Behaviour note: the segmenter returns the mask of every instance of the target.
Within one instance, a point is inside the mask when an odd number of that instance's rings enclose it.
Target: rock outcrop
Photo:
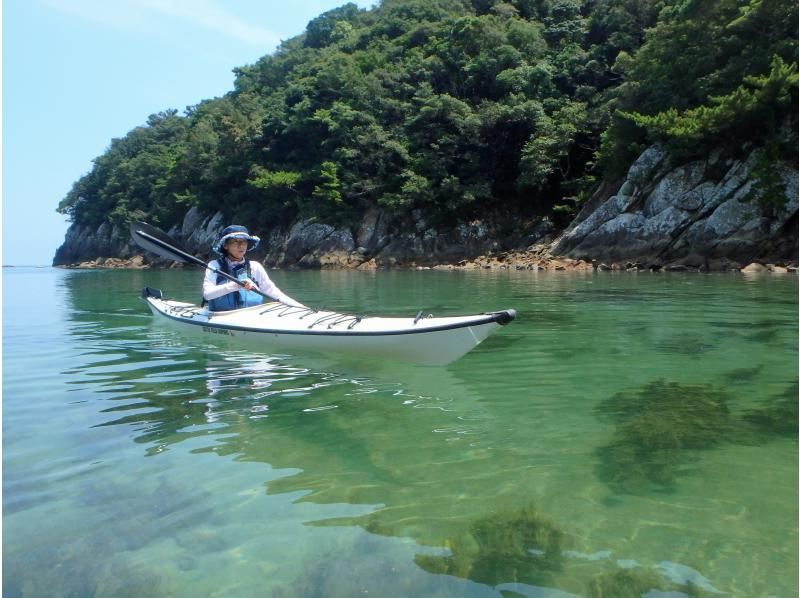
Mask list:
[[[550,250],[553,254],[572,258],[602,261],[629,261],[668,266],[672,264],[694,266],[715,261],[746,263],[754,260],[777,261],[797,257],[798,171],[784,165],[775,165],[786,200],[785,204],[770,211],[749,198],[755,183],[753,169],[757,156],[754,151],[746,160],[724,160],[718,156],[672,168],[666,153],[654,146],[645,151],[631,167],[626,178],[615,194],[578,217],[556,241]]]
[[[67,231],[65,241],[58,249],[53,261],[53,265],[60,265],[75,264],[90,261],[94,262],[100,257],[108,257],[112,256],[124,259],[128,258],[134,254],[131,248],[127,227],[123,228],[104,223],[100,227],[96,228],[86,225],[73,224]]]

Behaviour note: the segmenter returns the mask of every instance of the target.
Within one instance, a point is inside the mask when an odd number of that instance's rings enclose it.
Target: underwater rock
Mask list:
[[[639,598],[651,590],[656,588],[660,589],[663,579],[653,571],[637,569],[621,569],[616,571],[601,575],[591,580],[587,588],[587,597],[592,598]]]
[[[688,598],[702,598],[710,595],[691,581],[683,583],[665,578],[652,569],[628,568],[603,574],[591,580],[587,588],[587,598],[640,598],[644,596],[684,596]],[[714,594],[718,593],[715,589]]]
[[[763,364],[752,368],[739,368],[728,371],[723,376],[724,381],[728,384],[734,384],[750,382],[760,373],[763,368]]]
[[[701,589],[716,594],[723,593],[714,587],[708,579],[696,570],[685,565],[668,561],[662,561],[657,565],[657,569],[661,572],[663,576],[677,584]]]
[[[649,490],[655,485],[659,490],[671,490],[682,467],[695,457],[695,451],[713,448],[738,436],[741,425],[731,416],[728,406],[731,397],[726,393],[710,385],[685,385],[657,380],[636,390],[618,393],[603,402],[596,408],[596,413],[619,422],[608,444],[596,450],[602,461],[598,468],[598,476],[616,491],[632,493]]]
[[[473,522],[465,532],[445,542],[451,552],[450,556],[417,555],[414,562],[430,573],[452,575],[493,586],[501,583],[516,582],[535,584],[545,582],[551,573],[560,570],[563,561],[562,548],[564,533],[552,522],[530,505],[519,510],[499,512]]]
[[[743,419],[755,427],[757,431],[763,434],[794,438],[798,438],[798,393],[800,385],[796,382],[783,392],[772,396],[765,401],[766,405],[760,409],[747,410],[743,415]]]
[[[697,356],[715,349],[715,344],[708,342],[707,337],[689,333],[681,333],[672,336],[660,342],[656,345],[659,351],[668,354],[673,355],[677,354],[691,356]]]

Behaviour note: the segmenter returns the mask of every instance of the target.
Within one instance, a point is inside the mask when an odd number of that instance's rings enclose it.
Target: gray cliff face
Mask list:
[[[376,209],[365,214],[357,230],[338,229],[329,225],[304,221],[297,222],[287,232],[273,231],[268,242],[269,249],[264,261],[270,266],[312,268],[372,268],[417,265],[432,265],[443,262],[473,257],[497,247],[483,224],[463,225],[447,232],[440,232],[428,227],[420,213],[413,214],[413,225],[407,230],[398,229],[396,225],[391,223]]]
[[[778,175],[787,200],[784,206],[767,213],[755,202],[746,200],[754,185],[753,167],[757,156],[755,152],[743,160],[727,160],[717,157],[673,167],[664,151],[652,146],[633,164],[618,190],[605,184],[549,249],[553,256],[602,262],[636,262],[654,266],[679,265],[697,266],[756,261],[797,261],[798,170],[780,165]],[[298,221],[288,228],[254,232],[262,237],[262,244],[251,256],[269,266],[309,268],[375,268],[446,264],[549,242],[555,230],[548,220],[518,226],[513,234],[499,233],[487,222],[477,221],[440,231],[426,223],[423,212],[416,211],[404,225],[389,221],[379,210],[367,211],[357,229],[336,228],[325,223]],[[117,257],[127,260],[143,252],[130,241],[126,227],[104,224],[97,229],[73,224],[54,259],[54,265],[102,263],[97,258]],[[205,259],[212,257],[210,247],[227,223],[220,212],[208,215],[190,208],[181,224],[167,232],[193,254]],[[147,255],[146,261],[160,263],[155,257]]]
[[[63,265],[80,263],[100,257],[114,256],[126,259],[134,255],[137,251],[131,245],[127,227],[112,226],[105,222],[100,227],[96,228],[84,225],[72,225],[67,231],[64,243],[58,249],[53,261],[53,265]]]
[[[248,256],[269,266],[297,268],[371,268],[416,265],[435,265],[443,261],[469,258],[498,249],[498,245],[485,225],[479,222],[462,225],[448,232],[439,232],[428,226],[420,214],[415,214],[413,227],[406,232],[389,223],[378,210],[366,212],[356,231],[311,221],[298,221],[286,230],[277,228],[266,231],[252,231],[263,239],[260,246]],[[109,256],[126,259],[143,252],[128,239],[127,228],[104,225],[95,230],[84,226],[74,225],[68,230],[65,241],[56,254],[53,265],[80,265],[86,267],[104,264]],[[203,259],[213,258],[211,247],[223,228],[229,224],[219,212],[209,216],[201,214],[196,208],[190,208],[180,226],[172,227],[167,233],[193,255]],[[536,235],[553,232],[548,223],[534,228],[532,240],[536,240]],[[163,260],[147,254],[147,262],[165,265]],[[114,265],[126,266],[115,259]]]
[[[615,194],[578,217],[553,244],[552,253],[575,259],[591,259],[601,261],[635,261],[661,265],[678,262],[701,264],[710,260],[729,260],[733,262],[764,260],[797,259],[798,171],[785,165],[776,169],[786,197],[786,204],[769,215],[755,202],[747,199],[754,186],[753,166],[757,156],[755,152],[743,160],[723,160],[716,157],[671,168],[666,154],[657,147],[651,147],[631,166],[625,180]]]

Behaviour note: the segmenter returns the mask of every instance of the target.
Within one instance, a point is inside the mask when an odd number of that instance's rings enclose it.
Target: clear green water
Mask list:
[[[441,315],[516,307],[520,318],[447,369],[356,362],[306,355],[256,355],[189,342],[152,323],[137,295],[143,285],[160,287],[176,298],[196,300],[202,275],[197,271],[72,271],[14,268],[3,273],[3,596],[568,596],[682,595],[793,596],[798,594],[798,282],[795,276],[571,274],[460,272],[275,272],[281,288],[310,305],[375,314],[408,315],[422,309]]]

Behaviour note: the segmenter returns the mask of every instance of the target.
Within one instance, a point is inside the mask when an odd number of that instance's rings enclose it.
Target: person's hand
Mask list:
[[[243,288],[249,291],[252,290],[256,287],[254,283],[249,279],[244,279],[243,282]]]

